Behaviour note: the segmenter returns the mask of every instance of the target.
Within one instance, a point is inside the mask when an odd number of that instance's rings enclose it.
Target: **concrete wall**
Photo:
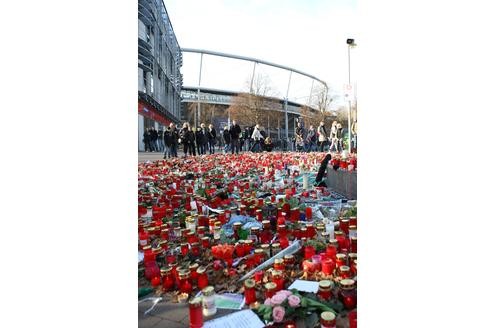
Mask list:
[[[357,172],[355,171],[350,172],[346,171],[335,171],[331,166],[327,166],[327,177],[326,181],[327,187],[333,190],[351,200],[357,200]]]

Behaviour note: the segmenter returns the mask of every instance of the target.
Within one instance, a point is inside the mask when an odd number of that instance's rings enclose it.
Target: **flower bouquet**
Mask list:
[[[211,247],[212,255],[213,257],[218,259],[223,260],[226,262],[228,267],[232,267],[234,249],[234,245],[224,244],[222,245],[216,245]]]
[[[333,303],[320,301],[315,298],[317,297],[303,296],[296,290],[281,290],[274,294],[272,297],[265,299],[264,304],[259,305],[256,311],[258,315],[267,325],[275,327],[279,324],[299,320],[311,320],[311,314],[317,312],[318,314],[325,311],[330,311],[337,315],[343,308],[342,304],[335,302]],[[305,326],[311,326],[310,324]]]

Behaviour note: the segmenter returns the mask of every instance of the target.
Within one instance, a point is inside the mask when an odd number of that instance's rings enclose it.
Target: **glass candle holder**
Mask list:
[[[353,253],[357,253],[357,237],[351,237],[351,252]]]
[[[352,277],[352,272],[350,267],[346,265],[343,265],[339,267],[339,274],[340,278],[344,279],[348,279]]]
[[[180,248],[182,256],[186,256],[188,254],[189,250],[189,244],[187,243],[181,243]]]
[[[279,291],[284,289],[285,282],[283,274],[283,272],[278,270],[274,270],[273,272],[272,270],[272,282],[276,284],[276,291]]]
[[[247,279],[244,283],[244,290],[245,302],[248,306],[249,305],[256,302],[256,298],[255,281],[252,279]]]
[[[325,311],[321,313],[320,318],[320,322],[321,328],[336,328],[336,317],[334,313],[329,311]]]
[[[256,283],[261,283],[264,276],[264,271],[260,270],[261,271],[256,271],[254,274],[254,279]]]
[[[347,265],[347,258],[346,254],[345,254],[340,253],[336,255],[336,267],[339,268],[341,267],[339,266]]]
[[[349,233],[349,219],[345,219],[341,218],[340,221],[340,230],[344,232],[344,234],[348,235]]]
[[[285,255],[284,258],[284,263],[286,267],[290,267],[294,265],[295,264],[295,260],[294,255]]]
[[[259,248],[256,248],[254,252],[257,262],[258,265],[262,263],[265,259],[265,253],[263,249]]]
[[[274,260],[274,269],[277,270],[281,271],[285,270],[284,260],[280,258]]]
[[[242,226],[242,223],[240,222],[235,222],[233,225],[234,238],[237,240],[239,240],[239,233]]]
[[[313,238],[316,236],[316,230],[312,223],[307,223],[306,226],[306,236],[308,239]]]
[[[315,256],[315,249],[314,247],[310,245],[306,245],[304,248],[304,259],[309,260],[307,259],[311,259],[314,254]]]
[[[191,244],[191,255],[195,257],[199,257],[201,255],[201,251],[200,246],[198,242],[195,242]]]
[[[196,269],[197,274],[197,285],[199,289],[202,289],[208,286],[209,285],[208,276],[206,270],[206,268],[202,266],[201,266]]]
[[[181,293],[190,294],[192,291],[192,285],[190,279],[190,271],[188,270],[184,270],[179,272],[179,285],[180,291]]]
[[[243,244],[244,246],[244,254],[250,254],[252,250],[253,246],[253,241],[248,239],[249,240],[245,240]]]
[[[355,308],[357,305],[357,295],[355,285],[355,281],[352,279],[344,279],[340,281],[340,286],[339,297],[344,306],[347,310],[351,310]]]
[[[205,237],[201,238],[201,244],[203,249],[208,249],[210,246],[210,238],[208,237]]]
[[[319,297],[326,301],[327,301],[331,298],[332,294],[331,289],[332,291],[333,283],[333,282],[329,280],[322,280],[319,282],[318,295]]]
[[[328,275],[334,274],[333,273],[335,269],[336,265],[336,264],[334,260],[330,258],[326,258],[322,263],[322,270],[323,274]]]
[[[211,316],[217,313],[217,308],[215,302],[215,294],[214,287],[212,286],[207,286],[206,288],[202,289],[202,299],[203,315],[206,316]]]
[[[272,282],[267,282],[269,283],[266,283],[264,287],[265,287],[265,298],[270,298],[275,294],[277,286],[276,284]]]
[[[280,237],[279,241],[281,249],[284,249],[288,247],[289,245],[289,239],[286,237]]]
[[[305,212],[306,220],[308,221],[312,220],[312,208],[308,206],[307,208],[306,206]]]
[[[189,301],[189,318],[190,322],[189,327],[192,328],[202,328],[204,324],[203,322],[202,305],[202,300],[200,297],[196,297]]]
[[[190,265],[189,264],[190,278],[192,284],[197,284],[198,275],[197,270],[199,268],[199,264],[198,263],[194,263]]]
[[[165,291],[171,291],[174,289],[175,285],[175,281],[172,275],[172,268],[168,267],[169,268],[161,269],[160,271],[162,278],[162,289]]]

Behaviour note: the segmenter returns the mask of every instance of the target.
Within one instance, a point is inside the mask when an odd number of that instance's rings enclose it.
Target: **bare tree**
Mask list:
[[[270,120],[274,121],[276,114],[272,114],[272,110],[275,106],[275,100],[272,98],[276,93],[272,87],[269,79],[266,75],[258,74],[252,80],[250,79],[246,81],[246,85],[250,92],[239,93],[236,97],[233,98],[232,103],[229,109],[231,117],[236,119],[240,125],[250,125],[259,124],[261,125],[270,124]]]

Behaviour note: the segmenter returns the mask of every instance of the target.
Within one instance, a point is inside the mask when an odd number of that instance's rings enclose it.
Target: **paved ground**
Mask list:
[[[189,312],[187,304],[182,304],[166,303],[162,302],[157,304],[153,310],[148,314],[144,316],[144,312],[151,307],[152,303],[148,301],[139,303],[138,310],[138,324],[139,328],[185,328],[189,327]],[[208,319],[204,318],[205,321],[220,317],[232,312],[231,310],[218,309],[216,315]]]

